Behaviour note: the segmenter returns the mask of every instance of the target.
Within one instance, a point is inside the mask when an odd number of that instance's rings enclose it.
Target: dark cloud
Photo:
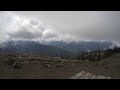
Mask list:
[[[28,31],[24,29],[21,30],[17,32],[12,33],[8,33],[8,34],[10,37],[10,38],[23,39],[34,39],[42,37],[42,33],[37,33],[35,34]]]

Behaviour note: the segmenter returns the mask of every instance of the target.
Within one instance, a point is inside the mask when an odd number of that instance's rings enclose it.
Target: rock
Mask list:
[[[76,65],[71,65],[73,67]]]
[[[13,65],[15,61],[16,60],[5,60],[5,63],[9,65]]]
[[[23,61],[25,62],[21,62],[21,64],[29,64],[29,62],[27,61]]]
[[[52,66],[49,64],[44,65],[49,68]]]
[[[21,68],[19,63],[18,62],[14,62],[13,67],[14,68]]]
[[[56,64],[56,68],[59,68],[64,66],[62,64],[58,64],[57,66]]]
[[[17,57],[20,59],[22,59],[22,57],[20,56]]]

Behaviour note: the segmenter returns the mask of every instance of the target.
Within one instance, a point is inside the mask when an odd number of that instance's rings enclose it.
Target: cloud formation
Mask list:
[[[47,28],[39,21],[35,18],[29,18],[21,16],[19,16],[11,12],[1,12],[0,15],[0,39],[9,40],[13,40],[11,39],[18,40],[16,39],[21,40],[26,40],[24,39],[28,40],[41,39],[47,39],[57,37],[57,35],[55,31],[51,29]]]
[[[73,11],[68,12],[66,11],[44,11],[46,12],[38,11],[30,11],[22,12],[15,11],[17,12],[0,12],[0,40],[20,39],[25,40],[40,40],[38,41],[47,40],[66,40],[64,41],[77,40],[115,40],[120,41],[120,12],[118,11]],[[52,27],[53,28],[49,28],[48,25]],[[41,20],[45,22],[46,23],[41,22]]]

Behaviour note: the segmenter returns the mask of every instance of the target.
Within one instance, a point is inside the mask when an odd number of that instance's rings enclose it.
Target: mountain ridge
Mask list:
[[[81,41],[75,42],[77,41],[72,41],[68,43],[69,42],[59,41],[50,41],[41,43],[36,41],[24,41],[20,40],[16,41],[13,40],[5,42],[1,44],[0,45],[0,51],[3,52],[17,53],[19,54],[23,53],[22,54],[40,55],[41,56],[49,56],[56,57],[54,56],[65,57],[70,56],[84,52],[87,52],[99,50],[103,50],[111,48],[115,46],[115,43],[107,41]]]
[[[0,51],[3,52],[17,53],[22,54],[20,53],[24,54],[23,53],[35,55],[46,56],[62,56],[71,55],[72,53],[57,47],[48,45],[41,44],[37,42],[33,41],[9,41],[4,43],[3,42],[3,47],[0,48]]]
[[[114,46],[112,42],[102,41],[103,42],[99,41],[85,41],[71,42],[67,43],[63,41],[52,41],[45,44],[47,45],[56,46],[63,49],[67,50],[71,52],[77,53],[85,51],[91,51],[98,50],[102,50],[110,48],[112,48],[112,46]]]

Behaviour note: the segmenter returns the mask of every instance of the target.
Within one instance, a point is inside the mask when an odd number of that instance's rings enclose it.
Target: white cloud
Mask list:
[[[8,40],[17,39],[15,40],[20,39],[18,40],[22,39],[20,40],[29,39],[27,40],[39,39],[45,39],[50,38],[57,37],[56,33],[57,34],[54,30],[44,27],[46,26],[41,23],[43,22],[38,21],[37,18],[29,18],[21,16],[19,16],[11,12],[1,12],[0,15],[0,39],[5,40],[7,39]]]
[[[36,40],[42,40],[40,41],[49,40],[64,40],[68,41],[75,40],[75,41],[82,40],[120,40],[120,12],[107,12],[89,11],[84,12],[80,11],[75,11],[65,12],[67,11],[61,12],[63,11],[59,12],[55,11],[56,12],[48,11],[43,12],[41,11],[35,11],[29,12],[31,11],[20,12],[16,11],[18,12],[0,12],[0,39],[1,41],[13,39]],[[44,21],[44,24],[40,21]]]
[[[46,38],[53,38],[58,36],[57,33],[57,32],[50,30],[52,29],[48,29],[43,32],[43,37]]]

